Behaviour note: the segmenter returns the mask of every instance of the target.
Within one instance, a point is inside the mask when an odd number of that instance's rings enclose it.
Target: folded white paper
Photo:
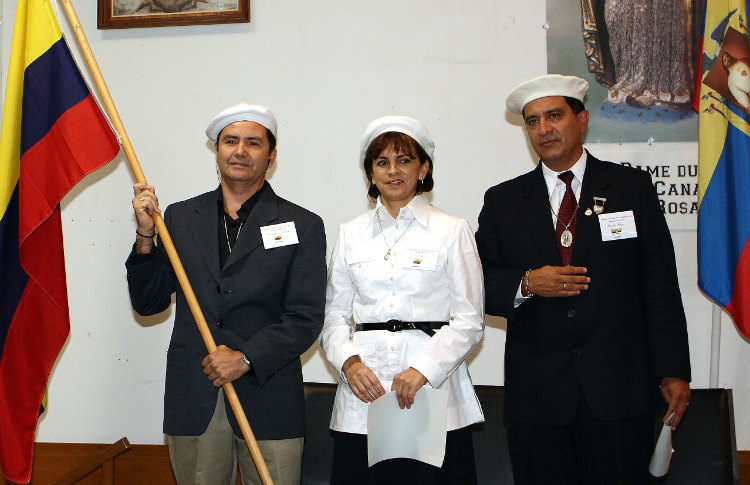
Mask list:
[[[668,472],[673,451],[672,446],[672,435],[671,426],[676,413],[673,413],[665,420],[654,450],[649,466],[649,472],[655,477],[662,477]]]
[[[414,403],[410,409],[400,409],[395,392],[389,392],[368,405],[368,467],[384,460],[394,458],[411,458],[438,467],[442,466],[444,458],[447,427],[447,407],[448,391],[423,387],[416,393]]]

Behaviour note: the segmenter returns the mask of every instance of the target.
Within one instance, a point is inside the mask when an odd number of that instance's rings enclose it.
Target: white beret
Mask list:
[[[577,99],[582,102],[589,85],[587,81],[581,78],[574,76],[567,76],[556,74],[546,74],[520,84],[513,89],[506,99],[506,106],[509,111],[516,114],[522,114],[524,107],[530,102],[540,98],[551,96],[563,96]]]
[[[206,130],[206,134],[212,141],[216,142],[219,134],[225,127],[232,123],[240,121],[250,121],[255,122],[265,127],[272,132],[275,138],[278,138],[277,133],[277,122],[272,112],[266,106],[241,103],[224,110],[219,113],[210,121]]]
[[[415,119],[403,116],[385,116],[372,121],[365,130],[361,144],[360,154],[362,160],[364,160],[367,150],[374,139],[380,135],[387,132],[396,132],[406,134],[416,141],[432,160],[435,146],[434,142],[426,128],[422,123]]]

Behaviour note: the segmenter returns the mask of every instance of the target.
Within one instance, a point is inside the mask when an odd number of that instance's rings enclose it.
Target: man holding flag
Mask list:
[[[5,477],[15,482],[26,483],[30,482],[36,426],[45,387],[54,362],[69,333],[69,321],[60,209],[59,202],[82,178],[112,160],[120,150],[116,140],[77,68],[66,43],[49,0],[19,0],[17,7],[0,142],[0,299],[0,457]]]
[[[271,111],[264,106],[241,103],[218,113],[209,123],[205,133],[214,144],[221,185],[214,190],[168,206],[163,217],[218,347],[208,356],[182,288],[178,284],[152,215],[161,212],[153,186],[136,183],[133,206],[138,224],[133,249],[126,263],[130,295],[134,310],[143,315],[157,314],[170,306],[172,293],[176,293],[176,315],[167,357],[163,429],[167,437],[173,469],[179,485],[230,484],[238,462],[244,485],[259,484],[257,472],[221,386],[231,382],[253,428],[260,449],[275,485],[299,484],[304,432],[304,397],[300,356],[316,341],[322,327],[326,277],[324,225],[320,217],[276,195],[264,176],[276,161],[277,122]]]

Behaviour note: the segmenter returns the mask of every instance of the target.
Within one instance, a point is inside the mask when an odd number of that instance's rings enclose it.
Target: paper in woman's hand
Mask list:
[[[430,388],[425,386],[416,393],[413,404],[410,409],[400,409],[395,392],[389,392],[368,405],[368,467],[384,460],[394,458],[411,458],[438,467],[442,466],[444,458],[447,427],[447,407],[448,391]]]
[[[669,469],[671,458],[673,452],[672,445],[672,435],[671,426],[676,413],[673,413],[665,420],[654,450],[649,466],[649,472],[655,477],[660,477],[665,475]]]

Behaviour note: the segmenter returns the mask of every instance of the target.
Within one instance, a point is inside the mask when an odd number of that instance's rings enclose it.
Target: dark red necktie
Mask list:
[[[556,232],[558,246],[563,265],[569,265],[572,251],[572,237],[575,232],[577,203],[571,185],[574,176],[571,171],[566,171],[557,176],[566,184],[564,195],[557,213]],[[562,237],[566,229],[571,233],[569,238]],[[569,242],[566,247],[562,242],[567,239]]]

